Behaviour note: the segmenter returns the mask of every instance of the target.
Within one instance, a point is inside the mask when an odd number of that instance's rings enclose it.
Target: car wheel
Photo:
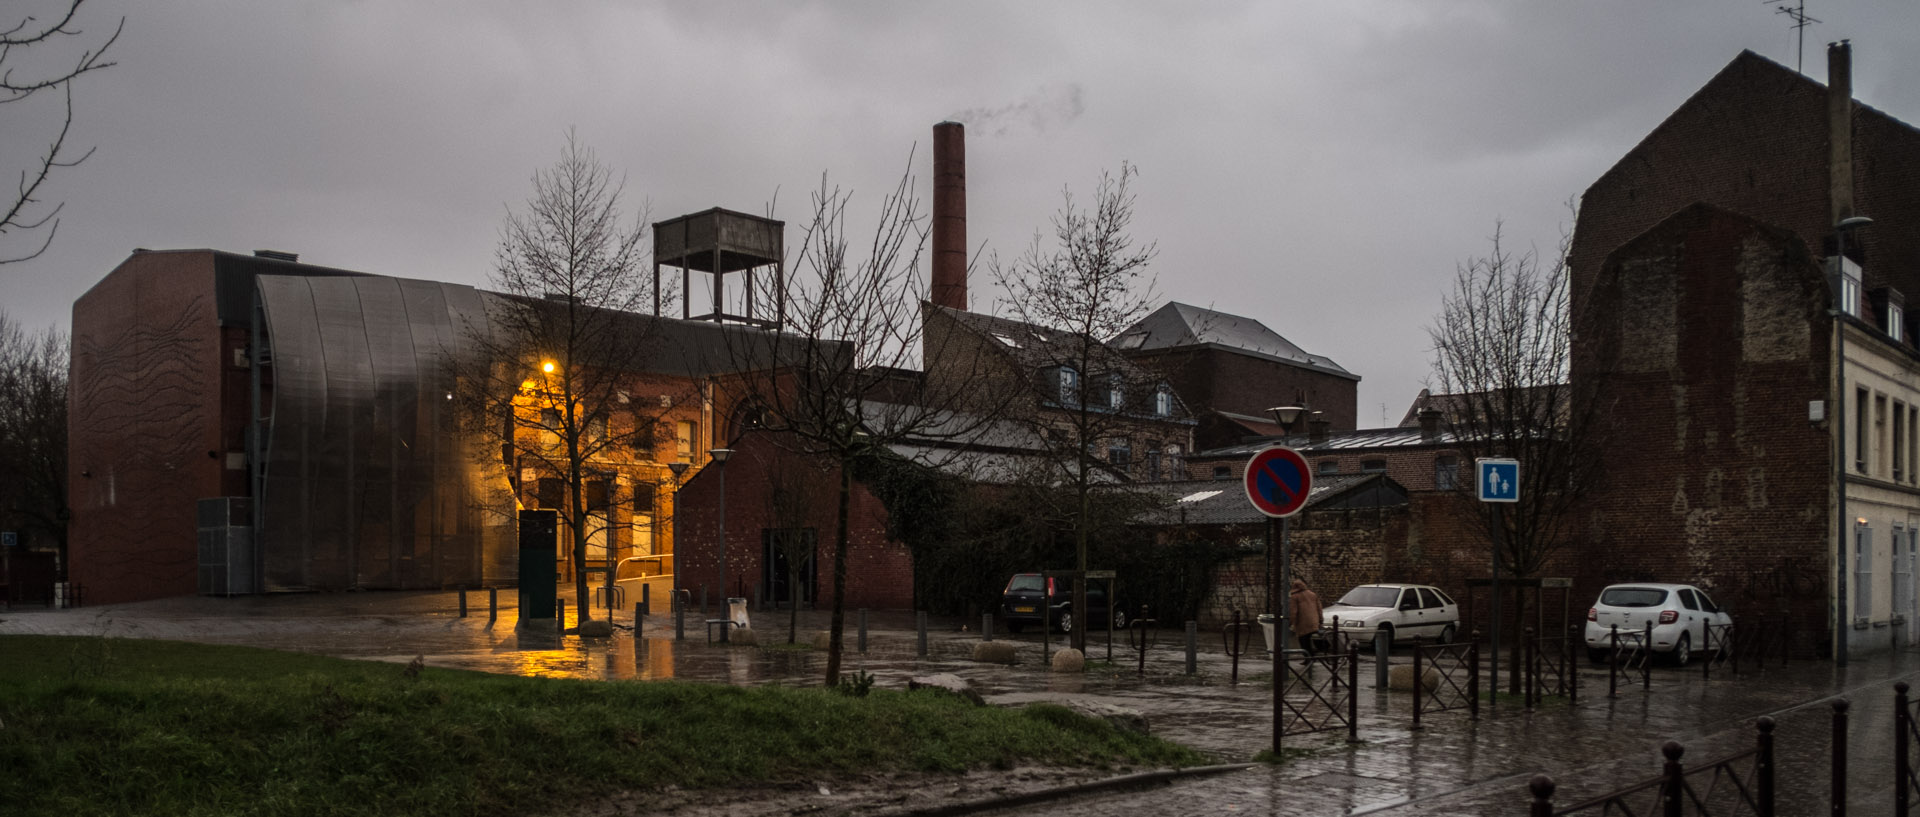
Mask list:
[[[1017,634],[1021,631],[1023,626],[1021,623],[1013,621],[1008,621],[1006,624],[1007,631],[1011,634]]]
[[[1611,650],[1604,648],[1589,647],[1586,652],[1590,662],[1594,664],[1604,665],[1610,663],[1611,655]]]
[[[1455,637],[1457,633],[1456,626],[1452,624],[1448,624],[1443,629],[1440,635],[1439,642],[1443,644],[1451,644],[1455,642]]]
[[[1067,611],[1060,614],[1057,627],[1058,631],[1064,634],[1071,634],[1073,627],[1073,616],[1071,612]]]
[[[1675,667],[1686,667],[1690,661],[1691,655],[1690,633],[1683,633],[1675,644],[1671,657],[1672,662]]]
[[[1122,611],[1116,609],[1113,614],[1112,624],[1112,628],[1117,630],[1126,628],[1128,623],[1127,615]]]

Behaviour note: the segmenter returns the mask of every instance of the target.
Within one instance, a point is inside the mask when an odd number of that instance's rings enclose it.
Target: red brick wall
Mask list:
[[[1162,374],[1191,409],[1197,412],[1211,409],[1264,418],[1268,408],[1293,402],[1297,395],[1330,422],[1332,431],[1356,429],[1357,381],[1265,359],[1211,348],[1194,348],[1158,353],[1129,355],[1137,362]]]
[[[754,598],[763,575],[763,530],[800,525],[817,530],[817,607],[826,610],[831,603],[833,562],[837,527],[838,470],[820,466],[795,450],[798,442],[767,433],[747,433],[734,442],[735,453],[725,465],[725,521],[727,548],[723,559],[719,545],[721,475],[710,462],[691,478],[680,491],[676,519],[676,566],[680,587],[697,593],[704,584],[711,598],[737,595]],[[855,484],[850,512],[845,609],[913,609],[912,558],[905,544],[887,539],[885,507],[869,491]],[[772,497],[776,469],[802,469],[818,482],[812,495],[817,498],[801,520],[779,519]]]
[[[1593,342],[1618,341],[1605,360],[1590,361],[1587,377],[1604,370],[1617,441],[1604,452],[1607,479],[1580,524],[1594,545],[1576,574],[1584,591],[1612,582],[1657,580],[1696,583],[1739,612],[1775,614],[1789,610],[1806,623],[1799,647],[1810,648],[1825,619],[1831,513],[1829,431],[1807,421],[1807,405],[1831,392],[1825,284],[1805,245],[1792,235],[1720,209],[1697,206],[1678,214],[1611,255],[1594,284],[1592,304],[1611,319],[1596,325]]]
[[[233,368],[216,320],[213,254],[205,251],[135,253],[74,303],[73,346],[70,403],[70,574],[93,603],[113,603],[195,593],[197,552],[196,500],[224,495],[232,486],[224,455],[237,447],[223,421],[221,401],[233,402],[235,370],[244,396],[246,370]]]

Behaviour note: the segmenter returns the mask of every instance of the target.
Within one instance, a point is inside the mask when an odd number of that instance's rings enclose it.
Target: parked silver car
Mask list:
[[[1597,663],[1607,660],[1613,646],[1613,634],[1617,628],[1621,648],[1634,650],[1650,648],[1652,652],[1667,654],[1676,665],[1685,666],[1696,651],[1723,651],[1730,649],[1731,617],[1710,599],[1706,592],[1692,585],[1664,583],[1615,584],[1604,589],[1588,613],[1584,636],[1590,659]],[[1650,645],[1644,645],[1649,621],[1653,624]]]
[[[1424,638],[1435,639],[1442,643],[1453,643],[1457,632],[1460,608],[1446,593],[1432,586],[1404,584],[1371,584],[1355,587],[1334,603],[1323,608],[1322,630],[1332,634],[1337,617],[1339,633],[1347,639],[1367,639],[1382,635],[1388,641]]]

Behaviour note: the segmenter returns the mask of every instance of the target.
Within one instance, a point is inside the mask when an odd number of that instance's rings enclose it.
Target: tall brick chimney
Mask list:
[[[935,125],[933,131],[934,153],[934,194],[932,234],[931,299],[934,304],[964,311],[968,309],[966,286],[967,260],[964,127],[961,123],[946,121]]]
[[[1852,131],[1852,101],[1849,41],[1844,40],[1828,45],[1829,73],[1828,89],[1830,196],[1830,226],[1854,215]]]

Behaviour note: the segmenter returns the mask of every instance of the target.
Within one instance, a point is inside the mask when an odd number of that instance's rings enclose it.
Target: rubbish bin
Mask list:
[[[1260,614],[1257,618],[1263,633],[1268,652],[1272,653],[1275,648],[1275,616],[1271,614]]]
[[[729,613],[728,617],[733,628],[750,629],[750,624],[747,607],[748,601],[745,597],[729,597],[727,601]]]

